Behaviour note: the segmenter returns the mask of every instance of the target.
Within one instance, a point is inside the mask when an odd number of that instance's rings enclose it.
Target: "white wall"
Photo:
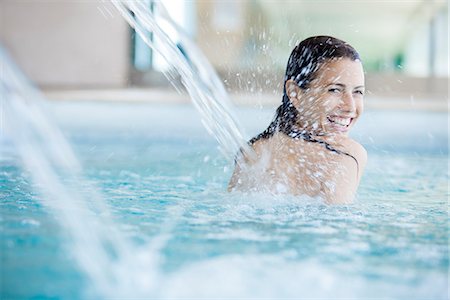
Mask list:
[[[71,1],[67,0],[49,1],[26,1],[0,0],[0,42],[30,79],[42,87],[58,87],[62,88],[83,87],[117,87],[124,86],[127,82],[129,63],[129,27],[109,3],[94,0],[86,1]]]

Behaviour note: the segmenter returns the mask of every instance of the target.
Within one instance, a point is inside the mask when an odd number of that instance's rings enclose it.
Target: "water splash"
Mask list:
[[[42,193],[42,197],[38,197],[44,206],[50,209],[57,218],[67,234],[73,256],[92,284],[95,292],[104,297],[140,297],[157,296],[161,292],[158,286],[162,279],[158,272],[160,261],[159,255],[170,236],[171,231],[182,211],[167,212],[175,218],[167,218],[173,222],[165,225],[165,233],[153,240],[151,244],[138,248],[125,238],[119,231],[102,196],[89,182],[83,179],[82,168],[66,139],[46,114],[46,101],[42,94],[33,86],[13,63],[4,50],[0,48],[0,58],[2,62],[2,73],[0,79],[0,137],[5,145],[11,141],[18,151],[25,168]],[[201,115],[204,126],[217,140],[224,155],[232,159],[239,149],[252,155],[231,113],[229,98],[219,78],[201,52],[170,18],[161,3],[155,2],[162,19],[157,22],[155,16],[139,1],[113,1],[114,5],[148,45],[158,52],[177,70],[197,109]],[[176,29],[180,37],[180,41],[176,45],[160,27],[159,22],[164,22]],[[161,40],[157,49],[145,32],[151,32]]]
[[[13,144],[23,162],[24,167],[29,173],[34,183],[42,193],[38,200],[54,214],[67,235],[72,253],[79,266],[93,285],[94,292],[106,297],[113,297],[134,295],[139,296],[147,295],[157,281],[155,268],[159,251],[149,251],[149,247],[160,248],[160,241],[155,241],[154,245],[147,245],[147,250],[143,251],[135,247],[121,235],[113,221],[110,211],[103,198],[89,182],[83,179],[81,167],[66,139],[47,115],[45,98],[31,84],[14,64],[5,51],[0,46],[0,57],[2,64],[2,73],[0,79],[0,92],[1,126],[0,137],[3,145]],[[147,255],[138,255],[146,251]]]
[[[154,10],[158,12],[158,18],[143,1],[140,1],[111,0],[114,5],[130,25],[148,46],[161,55],[171,67],[179,73],[183,84],[190,95],[191,99],[201,116],[203,124],[208,131],[217,141],[223,154],[232,160],[240,148],[248,155],[254,154],[247,144],[240,129],[241,128],[233,117],[230,100],[220,79],[200,50],[174,21],[170,17],[163,4],[159,1],[154,1]],[[178,33],[179,40],[175,41],[171,39],[162,26]],[[159,39],[158,46],[150,37],[150,32]],[[171,72],[166,77],[174,77]]]

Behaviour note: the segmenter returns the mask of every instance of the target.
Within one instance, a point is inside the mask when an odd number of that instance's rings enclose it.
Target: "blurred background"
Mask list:
[[[347,41],[360,52],[366,72],[367,108],[447,110],[449,77],[449,51],[448,0],[349,1],[313,0],[280,1],[258,0],[235,1],[215,0],[199,1],[167,0],[164,3],[173,19],[192,37],[218,72],[233,100],[238,104],[254,106],[275,105],[280,102],[284,69],[291,50],[300,40],[313,35],[331,35]],[[176,92],[164,75],[167,66],[164,60],[146,46],[109,2],[97,0],[83,1],[64,0],[54,1],[33,1],[0,0],[0,41],[28,77],[41,88],[50,99],[179,102],[189,102],[188,96]],[[152,1],[143,1],[152,8]]]

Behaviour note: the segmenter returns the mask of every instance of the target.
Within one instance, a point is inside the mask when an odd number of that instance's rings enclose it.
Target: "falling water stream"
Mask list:
[[[51,121],[46,112],[46,99],[25,77],[8,56],[5,50],[0,49],[0,56],[2,63],[2,74],[0,84],[1,133],[0,138],[6,143],[13,143],[35,185],[41,193],[40,202],[53,213],[68,236],[72,253],[80,268],[90,280],[94,293],[104,297],[143,296],[156,295],[158,279],[158,253],[170,234],[170,229],[174,224],[164,224],[166,235],[163,234],[153,240],[151,244],[138,247],[126,239],[119,231],[103,198],[95,187],[83,177],[83,170],[68,142],[58,128]],[[152,12],[139,1],[112,1],[114,5],[147,44],[164,57],[171,66],[179,72],[183,83],[202,118],[202,122],[208,131],[218,141],[222,154],[231,159],[239,148],[248,151],[242,134],[232,115],[228,96],[220,80],[208,62],[192,41],[177,28],[160,2],[155,2],[161,19],[157,21]],[[180,38],[178,45],[159,27],[162,21],[178,31]],[[150,31],[161,41],[157,49],[148,36]],[[172,221],[182,212],[175,210],[168,213],[173,215]],[[185,53],[180,52],[181,46]]]
[[[177,70],[181,77],[182,83],[188,92],[194,105],[201,116],[203,124],[208,131],[217,141],[223,154],[229,159],[233,159],[236,153],[240,148],[250,155],[252,150],[248,147],[243,137],[242,131],[233,116],[228,95],[220,79],[208,61],[200,50],[184,32],[176,24],[170,17],[163,4],[159,1],[155,1],[153,9],[158,12],[158,17],[153,13],[149,6],[142,1],[122,1],[112,0],[112,2],[126,20],[135,30],[146,44],[163,57],[173,70]],[[179,40],[174,42],[163,29],[163,25],[178,33]],[[151,33],[158,38],[159,44],[149,38]]]
[[[0,86],[2,121],[1,138],[14,144],[23,162],[24,167],[29,173],[35,185],[43,195],[38,199],[54,214],[67,235],[72,253],[80,268],[94,285],[96,292],[104,296],[130,295],[130,290],[139,295],[144,292],[142,287],[136,286],[140,281],[130,280],[124,277],[123,268],[136,269],[144,267],[151,271],[151,265],[138,262],[139,256],[134,256],[136,249],[127,241],[123,237],[111,219],[110,212],[102,197],[97,191],[87,180],[83,179],[82,169],[70,146],[58,128],[50,120],[46,113],[46,104],[43,95],[32,86],[12,62],[4,50],[0,50],[0,57],[3,64]],[[140,276],[151,273],[141,272]]]

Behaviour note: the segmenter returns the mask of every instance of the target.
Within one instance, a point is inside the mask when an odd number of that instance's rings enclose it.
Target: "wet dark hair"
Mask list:
[[[340,58],[348,58],[354,61],[360,59],[358,52],[351,46],[347,43],[339,39],[329,36],[313,36],[302,41],[293,49],[289,58],[285,74],[282,103],[277,109],[274,119],[266,130],[249,141],[250,145],[261,139],[270,138],[274,133],[280,131],[290,136],[297,121],[298,111],[291,102],[286,92],[286,82],[291,79],[295,81],[301,89],[307,90],[310,84],[317,76],[318,71],[323,64],[331,59]],[[308,133],[304,136],[308,137]]]

